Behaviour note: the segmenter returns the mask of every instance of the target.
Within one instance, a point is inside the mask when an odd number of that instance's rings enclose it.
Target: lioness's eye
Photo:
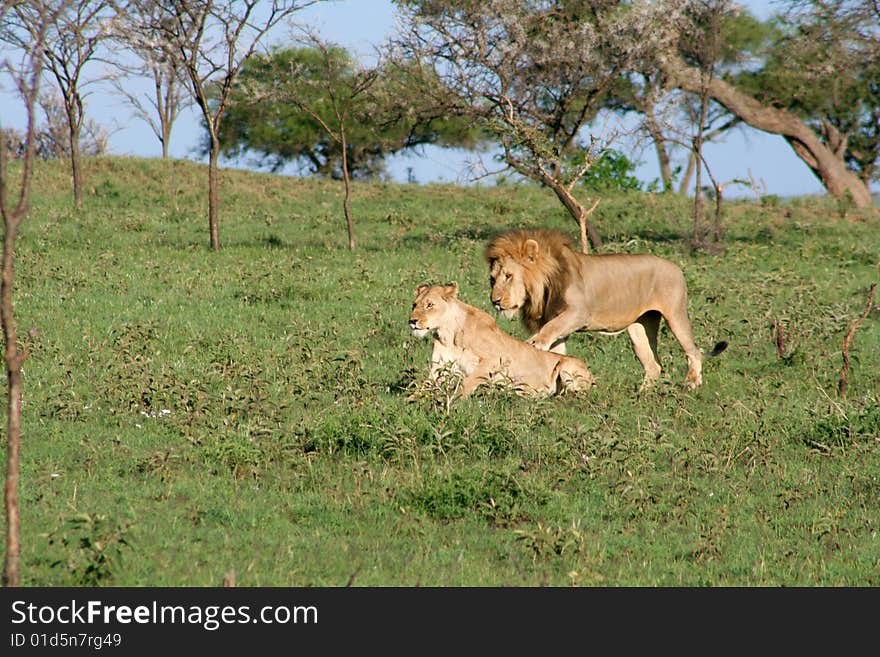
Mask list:
[[[427,302],[425,305],[426,308],[428,309],[432,308],[434,304],[431,302]]]
[[[510,273],[506,273],[505,275],[505,279],[508,280],[510,280],[512,278],[512,274]]]

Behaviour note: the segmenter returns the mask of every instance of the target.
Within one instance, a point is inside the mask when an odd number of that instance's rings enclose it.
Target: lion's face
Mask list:
[[[495,258],[490,265],[491,300],[494,307],[507,319],[513,319],[527,299],[527,292],[524,281],[524,267],[511,257]]]
[[[413,335],[420,338],[426,337],[432,332],[442,327],[450,304],[450,300],[456,296],[459,287],[455,283],[444,286],[434,286],[422,285],[418,286],[409,321],[409,326]]]

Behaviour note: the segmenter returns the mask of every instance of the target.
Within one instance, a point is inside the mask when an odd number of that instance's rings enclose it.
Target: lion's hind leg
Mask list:
[[[644,378],[640,390],[644,390],[652,386],[660,378],[661,368],[657,351],[657,339],[661,317],[660,313],[656,311],[648,311],[641,316],[632,324],[627,327],[627,332],[631,340],[634,351],[644,369]]]
[[[585,363],[576,358],[568,357],[562,357],[555,367],[552,376],[556,395],[566,391],[575,392],[589,390],[594,384],[595,380]]]
[[[694,341],[692,329],[686,311],[682,310],[677,316],[665,316],[667,324],[687,356],[688,369],[685,384],[690,389],[696,389],[702,382],[702,352],[697,347]]]

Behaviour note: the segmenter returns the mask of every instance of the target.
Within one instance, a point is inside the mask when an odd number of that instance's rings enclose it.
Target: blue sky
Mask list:
[[[706,145],[705,152],[716,179],[722,182],[753,177],[766,193],[787,196],[805,194],[822,194],[824,190],[810,170],[799,160],[781,137],[748,128],[735,130],[725,141]],[[375,45],[394,32],[395,25],[394,8],[391,0],[336,0],[317,4],[295,14],[297,22],[313,27],[326,39],[336,42],[363,56],[369,56]],[[110,150],[112,154],[156,157],[162,155],[159,143],[145,122],[132,118],[130,110],[119,97],[96,90],[87,100],[87,118],[111,128]],[[428,147],[419,155],[398,156],[389,161],[389,172],[394,180],[405,181],[410,174],[419,182],[462,182],[468,179],[468,162],[474,159],[473,155]],[[192,110],[178,119],[171,137],[171,156],[181,158],[195,158],[194,149],[199,142],[201,129],[196,113]],[[646,182],[659,177],[654,150],[645,148],[637,157],[642,161],[637,171],[638,177]],[[15,101],[7,95],[0,95],[4,107],[0,114],[0,124],[16,125],[16,112],[9,105]],[[767,17],[776,3],[753,0],[744,4],[759,17]],[[741,186],[730,186],[728,196],[750,196],[753,192]]]

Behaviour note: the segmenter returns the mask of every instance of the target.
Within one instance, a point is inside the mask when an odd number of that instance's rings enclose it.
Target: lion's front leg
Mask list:
[[[448,375],[461,376],[465,374],[459,366],[460,350],[450,347],[435,339],[433,346],[430,370],[427,378],[418,386],[414,392],[407,397],[407,401],[413,401],[423,395],[427,391],[434,390]]]
[[[565,354],[565,341],[570,334],[587,325],[587,320],[577,314],[564,312],[551,320],[526,342],[542,350]]]
[[[468,397],[481,385],[489,381],[491,377],[491,371],[487,368],[480,368],[463,378],[461,388],[461,397],[463,398]]]
[[[428,396],[439,388],[451,385],[455,385],[454,380],[465,375],[454,361],[443,361],[433,365],[427,378],[420,384],[416,388],[410,395],[406,397],[406,401],[415,401],[421,397]]]
[[[543,345],[538,338],[538,334],[536,334],[528,339],[527,343],[543,351],[548,351],[562,355],[566,355],[566,339],[561,339],[556,341],[548,347],[544,346]]]

